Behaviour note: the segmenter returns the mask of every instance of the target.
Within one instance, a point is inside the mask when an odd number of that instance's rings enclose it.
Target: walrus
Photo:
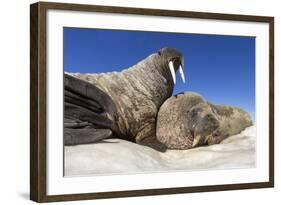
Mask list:
[[[247,127],[253,125],[250,115],[246,112],[239,108],[231,106],[216,105],[206,101],[203,97],[196,93],[186,92],[171,97],[166,100],[161,107],[158,113],[157,121],[156,134],[157,140],[165,145],[170,149],[188,149],[199,146],[217,144],[229,136],[234,135],[239,133]]]
[[[176,73],[178,70],[184,83],[185,81],[183,60],[183,55],[175,49],[171,48],[164,48],[149,56],[135,65],[120,72],[116,72],[93,74],[71,74],[65,73],[65,107],[64,128],[65,126],[65,145],[71,145],[94,142],[98,140],[113,136],[149,146],[159,142],[156,139],[156,117],[159,109],[163,102],[172,95],[173,89],[176,82]]]

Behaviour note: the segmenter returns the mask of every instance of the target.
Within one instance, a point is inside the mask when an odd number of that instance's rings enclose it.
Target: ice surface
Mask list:
[[[200,147],[188,150],[168,150],[163,153],[154,150],[148,147],[139,145],[131,142],[119,139],[112,139],[104,140],[101,142],[93,144],[73,146],[65,146],[65,176],[105,174],[107,175],[114,174],[127,174],[145,172],[151,172],[183,170],[199,170],[245,168],[255,167],[255,151],[256,131],[255,126],[247,128],[239,134],[230,137],[226,139],[220,144],[209,146]]]

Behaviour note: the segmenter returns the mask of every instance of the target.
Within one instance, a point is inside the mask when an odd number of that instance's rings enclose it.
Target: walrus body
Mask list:
[[[198,146],[208,144],[217,144],[230,135],[238,134],[247,127],[253,125],[250,116],[244,111],[242,109],[230,106],[225,106],[215,105],[208,102],[202,97],[195,93],[187,92],[171,97],[164,102],[159,111],[157,119],[157,128],[156,135],[158,141],[164,144],[171,149],[189,149]]]
[[[121,72],[117,72],[96,74],[71,74],[76,80],[78,84],[87,82],[92,85],[91,89],[100,91],[97,100],[94,93],[90,97],[97,101],[100,106],[104,106],[100,95],[106,96],[107,101],[110,101],[110,107],[114,107],[114,117],[111,116],[109,119],[112,123],[111,127],[106,125],[105,128],[111,130],[115,136],[121,138],[139,143],[149,144],[153,138],[155,141],[156,131],[156,117],[159,109],[163,102],[172,95],[174,84],[174,75],[169,71],[171,62],[174,73],[181,67],[183,59],[182,55],[176,49],[165,48],[151,55],[134,66]],[[95,129],[103,129],[104,126],[94,125],[99,123],[93,122]],[[76,139],[75,143],[71,144],[79,144],[79,139]],[[83,107],[88,110],[88,104]],[[98,111],[93,113],[99,116]],[[81,91],[77,91],[79,96]],[[71,113],[67,114],[71,117]],[[86,127],[82,127],[79,129],[83,129]]]

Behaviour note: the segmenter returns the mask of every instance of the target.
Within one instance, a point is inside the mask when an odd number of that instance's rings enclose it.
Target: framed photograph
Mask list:
[[[31,124],[30,147],[30,198],[36,202],[43,202],[184,193],[274,187],[274,17],[210,13],[87,5],[39,2],[30,6],[30,63],[31,75],[30,90],[31,94],[30,113]]]

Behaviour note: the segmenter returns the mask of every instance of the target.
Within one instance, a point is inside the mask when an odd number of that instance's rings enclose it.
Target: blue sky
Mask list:
[[[114,71],[120,71],[135,64],[149,55],[164,47],[172,47],[177,49],[184,55],[186,83],[183,85],[177,73],[177,82],[174,89],[174,94],[185,91],[190,91],[197,92],[203,96],[209,101],[215,104],[221,104],[237,106],[249,112],[254,119],[255,113],[255,37],[190,34],[169,33],[157,32],[135,31],[106,30],[96,29],[64,28],[64,71],[70,72],[89,73],[94,73]]]

